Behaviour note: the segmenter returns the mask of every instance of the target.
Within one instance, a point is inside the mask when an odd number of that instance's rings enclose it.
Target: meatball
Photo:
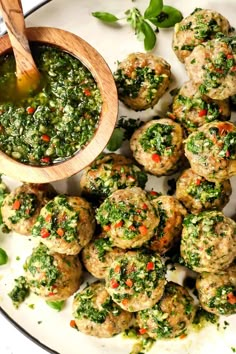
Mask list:
[[[206,210],[222,210],[229,201],[230,196],[232,191],[230,180],[226,180],[221,182],[209,182],[203,177],[197,174],[191,169],[186,169],[180,176],[177,181],[176,186],[176,196],[184,205],[191,213],[196,214]]]
[[[146,192],[138,187],[133,187],[115,191],[101,204],[96,213],[96,218],[98,222],[107,233],[107,235],[111,238],[113,245],[123,249],[140,247],[154,235],[155,229],[159,223],[159,217],[155,209],[148,199]]]
[[[170,65],[162,58],[149,53],[132,53],[125,59],[118,64],[118,68],[114,74],[114,77],[118,91],[118,97],[125,105],[136,111],[144,110],[154,106],[165,92],[169,86],[171,73]]]
[[[71,255],[78,254],[81,250],[92,238],[95,228],[95,219],[93,210],[90,204],[85,200],[83,198],[63,195],[58,195],[41,209],[40,214],[32,230],[32,235],[36,237],[40,237],[41,242],[45,244],[51,251]]]
[[[31,291],[45,299],[51,301],[65,300],[78,290],[81,284],[82,270],[81,264],[79,260],[76,256],[70,256],[57,253],[52,253],[44,244],[40,243],[35,249],[34,247],[32,254],[27,259],[24,266],[26,279]]]
[[[184,62],[185,60],[191,53],[196,46],[211,39],[215,38],[218,33],[223,33],[224,35],[228,35],[231,29],[230,25],[227,19],[223,16],[217,12],[212,10],[202,9],[197,8],[193,13],[182,20],[181,22],[176,24],[174,29],[173,44],[173,49],[176,55],[181,62]]]
[[[108,269],[106,279],[106,288],[114,301],[125,310],[132,312],[134,312],[151,307],[160,299],[163,294],[166,281],[165,280],[165,275],[166,269],[160,257],[157,253],[150,253],[138,251],[128,251],[124,255],[117,257]]]
[[[197,272],[209,272],[213,273],[228,268],[235,258],[236,252],[236,223],[231,219],[219,211],[206,211],[196,215],[190,214],[186,216],[183,222],[183,227],[180,251],[183,259],[187,267]]]
[[[234,124],[230,122],[222,122],[217,121],[210,123],[208,123],[199,128],[199,130],[189,135],[185,142],[185,154],[190,163],[192,170],[199,175],[204,177],[209,181],[215,182],[218,181],[223,181],[228,179],[232,176],[236,174],[236,128]]]
[[[81,178],[80,183],[82,193],[85,197],[90,198],[101,200],[106,198],[113,192],[118,189],[122,189],[128,187],[138,186],[139,187],[144,188],[147,181],[147,177],[146,173],[142,171],[139,167],[134,164],[132,160],[121,155],[117,154],[107,154],[96,160],[88,167],[84,170]]]
[[[160,301],[156,303],[153,307],[138,312],[137,317],[137,321],[141,334],[147,333],[151,338],[158,339],[174,338],[187,333],[188,328],[192,322],[195,314],[195,308],[193,299],[185,288],[172,282],[170,282],[166,285],[164,294]]]
[[[88,272],[92,274],[95,277],[101,279],[105,278],[107,269],[114,260],[119,256],[125,253],[125,251],[117,247],[112,247],[112,241],[107,237],[106,233],[103,233],[93,239],[88,245],[86,245],[82,251],[82,260],[84,265]]]
[[[172,174],[177,169],[181,159],[183,156],[183,129],[179,124],[174,122],[171,119],[163,118],[164,119],[152,120],[148,122],[135,131],[130,140],[130,147],[133,153],[134,158],[143,166],[146,171],[154,175],[159,176]]]
[[[158,226],[155,232],[155,234],[147,244],[146,246],[154,251],[158,252],[160,255],[165,253],[179,242],[182,230],[182,225],[183,219],[186,214],[186,209],[182,205],[175,197],[171,196],[160,196],[152,200],[152,203],[157,210],[160,217],[160,221]]]
[[[199,300],[202,307],[207,311],[214,314],[219,315],[227,315],[236,314],[236,265],[233,265],[227,269],[216,274],[206,273],[202,273],[198,278],[196,282],[196,287],[198,291]]]
[[[201,126],[214,120],[222,120],[222,121],[230,119],[230,108],[228,99],[222,100],[214,100],[200,93],[197,86],[193,85],[191,81],[188,81],[181,87],[177,95],[173,98],[172,111],[173,112],[170,116],[171,119],[172,117],[184,127],[189,134]]]
[[[18,187],[9,194],[7,196],[4,200],[1,210],[3,221],[8,228],[20,234],[25,235],[30,235],[32,227],[36,221],[42,207],[53,197],[55,193],[51,185],[45,184],[35,184],[25,183]]]
[[[220,38],[204,43],[196,47],[195,48],[185,61],[185,66],[189,77],[195,85],[199,86],[200,93],[208,96],[213,99],[222,100],[228,98],[236,93],[236,55],[234,52],[230,43],[230,38]]]
[[[117,304],[113,302],[109,294],[105,288],[103,282],[96,282],[89,285],[84,289],[75,295],[73,303],[73,315],[75,319],[76,327],[83,333],[101,338],[106,338],[111,337],[129,328],[133,323],[133,315],[130,313],[121,309]]]

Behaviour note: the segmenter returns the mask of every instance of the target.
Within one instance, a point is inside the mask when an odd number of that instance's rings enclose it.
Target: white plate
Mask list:
[[[119,336],[109,339],[100,339],[84,335],[72,329],[69,325],[71,318],[71,306],[72,298],[67,301],[66,308],[58,313],[47,306],[44,301],[32,294],[20,308],[16,310],[7,294],[12,288],[14,278],[22,274],[22,266],[26,257],[31,253],[33,242],[26,237],[11,233],[7,235],[0,235],[0,247],[4,248],[10,256],[8,264],[0,268],[0,303],[2,310],[26,332],[53,351],[63,354],[82,354],[86,353],[93,354],[129,354],[134,343],[132,340],[127,340]],[[52,0],[27,18],[27,26],[45,26],[58,27],[72,32],[82,37],[97,49],[104,57],[113,72],[116,67],[117,60],[123,60],[130,52],[143,51],[143,44],[137,40],[132,29],[125,21],[119,26],[107,26],[91,16],[92,11],[109,11],[121,18],[125,10],[134,6],[141,10],[148,6],[148,0],[138,0],[134,1],[128,0]],[[169,341],[158,341],[149,353],[172,354],[204,354],[210,352],[217,354],[232,354],[231,346],[236,348],[235,328],[236,324],[236,315],[225,318],[222,318],[220,327],[210,326],[199,332],[190,333],[184,340],[177,339]],[[157,37],[157,45],[153,52],[165,58],[172,65],[173,80],[171,88],[181,85],[187,78],[183,65],[177,59],[171,48],[172,34],[172,29],[161,30]],[[168,4],[177,7],[186,16],[197,7],[210,8],[221,12],[234,25],[236,6],[235,0],[208,0],[169,0]],[[172,98],[167,92],[154,109],[139,113],[126,109],[121,103],[119,114],[134,118],[148,119],[158,114],[163,117]],[[78,182],[79,176],[74,176],[68,180],[58,182],[54,184],[58,192],[78,195],[79,191]],[[150,177],[147,189],[152,188],[162,192],[166,185],[166,178]],[[232,217],[235,212],[236,188],[234,188],[234,192],[230,202],[223,212]],[[21,183],[7,178],[5,180],[12,189]],[[225,319],[229,323],[224,330],[224,323]],[[231,183],[236,187],[236,179],[234,178]],[[126,152],[127,145],[121,151]],[[34,304],[34,310],[28,305]],[[181,277],[174,278],[180,281]],[[24,352],[19,350],[18,354]],[[19,255],[20,260],[16,260]]]

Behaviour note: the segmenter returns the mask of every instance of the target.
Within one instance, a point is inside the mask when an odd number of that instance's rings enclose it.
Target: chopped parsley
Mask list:
[[[8,294],[12,301],[15,307],[17,308],[19,307],[21,303],[23,303],[25,299],[29,296],[30,292],[30,288],[29,284],[24,276],[20,276],[13,281],[15,281],[15,285],[14,287],[9,294]]]

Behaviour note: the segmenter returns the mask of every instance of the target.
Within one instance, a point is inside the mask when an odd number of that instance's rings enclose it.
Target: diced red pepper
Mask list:
[[[136,181],[135,177],[132,176],[130,175],[127,177],[130,182],[135,182]]]
[[[140,334],[142,335],[146,333],[147,331],[148,330],[144,328],[140,328],[139,331]]]
[[[231,305],[235,305],[236,303],[236,295],[233,294],[233,292],[229,293],[227,296],[227,300]]]
[[[70,323],[70,327],[75,328],[76,328],[76,324],[75,320],[71,320]]]
[[[20,210],[19,209],[21,205],[21,204],[20,200],[15,200],[12,206],[12,209],[16,210]]]
[[[154,270],[155,267],[154,262],[148,262],[146,268],[147,272],[148,271]]]
[[[228,149],[225,154],[225,155],[227,158],[230,157],[230,151]]]
[[[110,284],[111,288],[114,289],[118,288],[119,286],[119,282],[117,280],[113,279],[111,279]]]
[[[109,225],[104,225],[103,228],[104,231],[109,231],[111,228],[111,226]]]
[[[51,214],[47,214],[47,217],[46,215],[45,220],[46,222],[50,222],[52,217]]]
[[[47,295],[49,296],[53,296],[56,295],[52,292],[51,292]]]
[[[146,203],[145,202],[142,206],[142,207],[143,210],[147,210],[148,208],[148,207]]]
[[[197,178],[195,182],[195,183],[198,187],[201,183],[201,179],[199,178]]]
[[[115,228],[119,228],[123,226],[123,224],[124,224],[122,220],[118,222],[114,225]]]
[[[64,233],[64,230],[62,228],[58,228],[56,232],[57,232],[57,234],[61,237],[63,237]]]
[[[133,285],[133,281],[129,278],[128,278],[125,283],[127,286],[131,288]]]
[[[51,137],[46,134],[43,134],[41,137],[42,140],[46,142],[49,142],[51,138],[49,138]]]
[[[136,227],[134,225],[130,225],[129,228],[129,230],[134,231],[136,230]]]
[[[236,70],[236,66],[233,66],[231,69],[231,71],[235,72]]]
[[[207,110],[205,109],[201,109],[203,110],[200,110],[198,114],[200,118],[201,117],[208,115],[207,114]]]
[[[181,334],[179,338],[182,339],[186,338],[188,336],[184,333],[182,334]]]
[[[85,88],[86,89],[83,89],[84,94],[87,96],[91,96],[91,91],[89,89]]]
[[[121,301],[124,306],[127,306],[129,302],[130,301],[126,298],[125,298]]]
[[[28,114],[33,114],[35,112],[35,108],[33,107],[27,107],[27,109],[26,110]]]
[[[51,160],[49,156],[44,156],[46,157],[41,158],[41,162],[44,163],[48,164],[49,162],[50,164]]]
[[[161,161],[161,158],[159,154],[156,153],[152,155],[152,160],[158,163]]]
[[[227,59],[233,59],[235,57],[231,54],[228,54],[227,57]]]
[[[42,238],[46,238],[50,236],[50,232],[45,228],[42,228],[40,232],[40,234]]]
[[[169,112],[168,115],[168,117],[174,120],[176,119],[176,116],[172,113]]]
[[[156,196],[159,194],[155,191],[150,191],[149,193],[151,194],[149,195]]]
[[[139,231],[142,235],[146,235],[148,230],[146,226],[145,225],[141,225],[140,227],[139,225]]]
[[[120,265],[119,264],[115,266],[114,271],[116,273],[120,273],[121,269]]]

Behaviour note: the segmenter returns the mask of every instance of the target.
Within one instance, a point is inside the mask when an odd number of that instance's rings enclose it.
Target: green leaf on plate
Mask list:
[[[141,26],[142,32],[144,35],[145,36],[144,41],[144,47],[146,51],[149,51],[153,49],[156,43],[156,35],[154,31],[147,21],[143,21]]]
[[[162,10],[160,14],[157,16],[153,18],[149,18],[149,21],[153,23],[156,27],[165,28],[173,27],[176,23],[180,22],[183,18],[182,13],[178,10],[175,8],[171,6],[164,5]]]
[[[120,19],[118,18],[114,15],[110,13],[106,12],[92,12],[92,15],[100,20],[104,22],[111,23],[116,22]]]
[[[163,5],[163,0],[150,0],[149,6],[147,8],[144,13],[144,18],[148,19],[154,17],[155,17],[162,11]]]
[[[2,265],[6,264],[8,260],[8,256],[4,249],[0,248],[0,265]]]
[[[65,300],[61,300],[63,301],[46,301],[47,305],[51,307],[52,308],[57,311],[61,311],[62,310],[65,303]]]
[[[121,147],[124,137],[124,133],[122,129],[118,128],[115,128],[111,137],[107,145],[107,149],[110,151],[115,151]]]

